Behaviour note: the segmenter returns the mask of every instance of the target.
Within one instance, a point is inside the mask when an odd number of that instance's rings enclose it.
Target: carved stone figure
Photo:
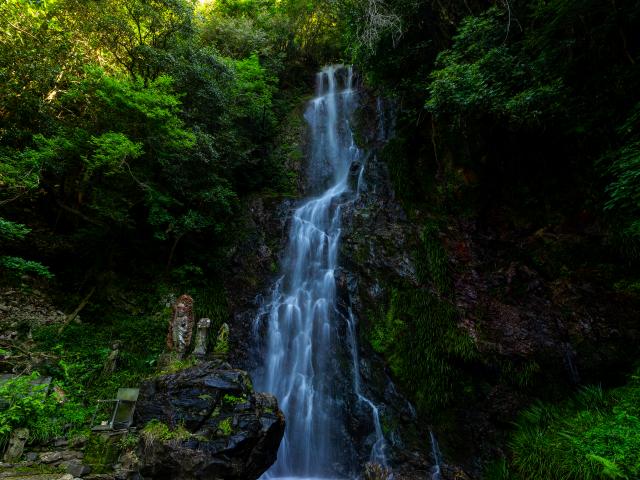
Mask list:
[[[7,449],[4,456],[4,462],[9,463],[14,463],[20,460],[24,451],[24,448],[29,436],[29,430],[26,428],[18,428],[12,432]]]
[[[103,375],[108,375],[114,372],[118,363],[119,355],[120,342],[114,342],[111,348],[112,348],[110,353],[104,365],[103,370]]]
[[[207,318],[203,318],[198,321],[198,323],[195,337],[193,354],[197,357],[204,357],[206,353],[207,347],[207,340],[209,329],[211,325],[211,320]]]
[[[169,327],[167,339],[167,346],[170,351],[175,351],[179,357],[183,357],[190,345],[194,326],[193,309],[193,298],[185,294],[179,297],[173,307],[173,315]]]

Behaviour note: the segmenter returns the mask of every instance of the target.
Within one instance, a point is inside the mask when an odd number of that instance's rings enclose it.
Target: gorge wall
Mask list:
[[[583,385],[607,379],[611,385],[623,383],[639,332],[633,316],[639,305],[636,298],[612,289],[606,273],[608,267],[586,259],[579,253],[601,249],[605,263],[607,255],[596,226],[586,218],[581,222],[538,223],[507,202],[488,208],[471,208],[462,215],[443,213],[438,201],[432,208],[409,206],[398,193],[390,156],[398,155],[394,130],[395,102],[379,100],[363,87],[360,109],[353,118],[364,167],[357,199],[342,211],[341,267],[336,274],[338,309],[345,314],[351,309],[358,320],[360,371],[363,391],[378,407],[391,465],[399,478],[422,478],[433,471],[430,430],[435,432],[444,456],[443,478],[482,478],[487,463],[509,454],[504,448],[520,411],[538,399],[554,401],[565,397]],[[360,464],[367,462],[374,439],[368,406],[348,400],[346,434],[353,440]],[[283,246],[288,216],[293,204],[289,202],[255,210],[255,225],[263,239],[272,236],[272,261]],[[234,343],[245,368],[256,368],[256,353],[247,336],[256,307],[237,313]],[[462,197],[450,199],[454,210],[469,201]],[[343,369],[348,370],[348,351],[340,353]],[[275,274],[263,270],[264,288]],[[299,147],[304,148],[304,132],[299,132]],[[344,322],[341,334],[347,336],[348,322]],[[247,305],[260,300],[247,295]],[[434,198],[439,179],[434,178]],[[434,336],[421,332],[431,328]],[[604,373],[619,372],[618,378]]]

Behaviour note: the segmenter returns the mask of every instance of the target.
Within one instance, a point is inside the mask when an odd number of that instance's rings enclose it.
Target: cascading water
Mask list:
[[[431,480],[441,480],[441,469],[442,457],[437,439],[432,431],[429,431],[430,437],[431,446],[433,461],[433,466],[431,472]]]
[[[352,356],[353,381],[354,391],[358,400],[364,403],[371,408],[374,427],[375,439],[370,456],[370,461],[386,467],[387,461],[385,452],[386,442],[383,434],[379,411],[378,407],[368,398],[361,393],[358,353],[356,330],[356,320],[351,310],[349,310],[348,326],[349,340]]]
[[[286,418],[287,428],[278,455],[277,461],[263,478],[306,478],[333,477],[354,469],[353,458],[337,445],[344,426],[342,407],[335,390],[339,367],[333,357],[338,347],[346,347],[337,334],[336,288],[335,279],[341,230],[341,205],[354,199],[357,193],[350,186],[350,178],[361,178],[362,167],[358,160],[360,153],[354,142],[349,122],[357,101],[352,69],[339,66],[325,67],[318,75],[316,96],[309,104],[305,116],[310,128],[310,187],[321,193],[305,202],[293,213],[288,244],[283,263],[283,275],[274,285],[271,300],[256,322],[264,316],[267,320],[265,367],[255,375],[257,388],[276,394]],[[371,407],[377,440],[372,453],[372,459],[384,464],[384,440],[376,406],[360,393],[354,318],[348,321],[351,349],[354,355],[353,387],[358,399]]]

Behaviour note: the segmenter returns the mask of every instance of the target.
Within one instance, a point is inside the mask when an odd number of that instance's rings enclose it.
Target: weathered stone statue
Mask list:
[[[209,329],[211,325],[211,320],[207,318],[203,318],[198,321],[194,344],[194,348],[193,352],[194,356],[201,358],[205,356],[207,349],[207,340]]]
[[[13,463],[19,461],[23,454],[25,445],[28,439],[29,431],[27,428],[18,428],[11,433],[8,446],[4,456],[4,462],[9,463]]]
[[[118,362],[120,350],[119,352],[120,342],[115,341],[112,346],[111,350],[103,368],[103,374],[106,375],[112,374],[115,370]]]
[[[190,345],[194,326],[193,309],[193,298],[185,294],[179,297],[173,307],[173,315],[169,327],[167,339],[167,346],[170,351],[175,351],[179,357],[183,357]]]

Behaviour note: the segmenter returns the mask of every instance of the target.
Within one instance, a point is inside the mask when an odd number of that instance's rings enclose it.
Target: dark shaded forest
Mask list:
[[[419,435],[437,432],[452,478],[521,479],[632,479],[640,477],[640,397],[637,314],[640,302],[640,3],[620,0],[454,0],[214,0],[5,0],[0,6],[0,373],[16,375],[0,387],[0,448],[5,448],[13,431],[26,426],[31,444],[59,437],[88,436],[95,401],[151,376],[192,367],[191,359],[162,361],[171,302],[184,291],[193,296],[197,317],[211,318],[214,331],[231,322],[232,337],[244,335],[232,320],[277,273],[282,232],[272,223],[258,224],[256,211],[272,211],[303,196],[305,151],[302,109],[312,94],[315,71],[329,63],[351,64],[367,99],[382,98],[394,130],[378,153],[410,230],[407,254],[415,265],[416,281],[381,279],[385,293],[379,302],[367,304],[361,340],[417,410]],[[32,379],[49,376],[66,398],[30,394]],[[234,359],[248,354],[231,351],[243,342],[217,346],[214,334],[210,345]],[[115,368],[104,367],[115,349],[120,356]],[[366,138],[367,115],[361,113],[357,123]]]

